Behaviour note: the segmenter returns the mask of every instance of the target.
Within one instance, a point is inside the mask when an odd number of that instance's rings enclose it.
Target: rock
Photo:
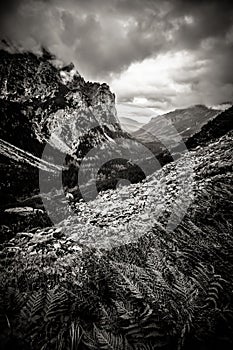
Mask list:
[[[53,237],[59,239],[63,236],[63,229],[62,228],[58,228],[54,231],[53,232]]]
[[[54,64],[50,54],[44,51],[41,56],[26,52],[12,54],[7,51],[1,50],[0,55],[0,66],[1,74],[0,93],[1,97],[0,106],[1,117],[0,138],[4,140],[11,145],[18,147],[24,158],[23,163],[17,152],[13,153],[13,146],[8,150],[9,158],[14,160],[13,164],[4,161],[0,169],[0,177],[8,180],[2,184],[1,193],[2,206],[15,200],[19,196],[30,196],[35,192],[39,193],[38,182],[38,171],[35,156],[39,164],[45,145],[50,139],[51,157],[57,158],[61,152],[67,154],[67,150],[72,150],[73,159],[81,158],[90,149],[101,143],[124,135],[116,115],[115,96],[106,84],[86,82],[80,75],[72,64],[60,70]],[[69,188],[77,187],[77,171],[79,164],[74,162],[72,167],[63,173],[64,187]],[[4,83],[7,79],[7,90]],[[77,129],[77,119],[80,124]],[[9,188],[8,183],[12,184]]]
[[[20,237],[25,238],[23,237],[28,238],[29,238],[29,239],[33,237],[33,233],[29,232],[19,232],[18,234],[17,232],[17,237]]]

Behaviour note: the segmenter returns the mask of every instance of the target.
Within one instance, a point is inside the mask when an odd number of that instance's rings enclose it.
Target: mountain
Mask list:
[[[158,153],[163,148],[161,144],[166,143],[169,147],[173,147],[177,142],[177,135],[181,136],[184,142],[191,136],[200,130],[202,126],[215,117],[219,112],[218,110],[214,110],[207,107],[203,105],[197,105],[184,109],[178,109],[163,115],[160,115],[152,118],[149,123],[145,124],[142,128],[133,133],[133,136],[140,141],[147,144],[152,143],[158,146]]]
[[[9,142],[28,150],[29,145],[32,152],[36,152],[28,141],[29,136],[36,143],[50,142],[55,148],[62,149],[63,143],[66,152],[67,146],[73,150],[78,137],[89,131],[90,128],[99,126],[103,133],[103,124],[113,132],[120,133],[121,131],[116,113],[115,104],[115,96],[110,90],[107,84],[103,84],[87,82],[82,78],[72,64],[64,67],[56,67],[52,58],[45,52],[42,56],[37,56],[31,53],[11,53],[1,50],[0,55],[1,59],[0,70],[1,77],[0,94],[1,109],[3,116],[0,127],[1,132],[0,137]],[[49,140],[49,137],[56,131],[56,139]],[[18,137],[22,129],[26,133],[25,137]]]
[[[127,135],[122,131],[117,115],[115,105],[115,96],[110,90],[107,84],[92,83],[84,80],[72,64],[65,66],[58,66],[56,59],[43,48],[41,56],[28,52],[10,52],[6,50],[0,50],[0,110],[1,114],[0,127],[0,170],[1,180],[1,201],[5,203],[12,200],[12,197],[31,194],[38,191],[38,169],[31,163],[27,161],[34,156],[38,158],[36,162],[38,163],[46,145],[48,152],[46,161],[56,164],[57,159],[63,159],[67,166],[70,177],[75,177],[70,168],[71,162],[75,173],[78,166],[77,159],[80,159],[91,149],[98,144]],[[20,152],[27,152],[23,162],[21,158],[16,159]],[[12,146],[18,147],[19,151],[12,154]],[[69,176],[64,175],[69,185]]]
[[[186,145],[188,149],[191,149],[196,147],[200,147],[207,144],[209,142],[213,142],[220,137],[224,135],[233,129],[233,108],[232,106],[228,109],[227,109],[223,112],[218,114],[214,119],[210,120],[206,124],[202,126],[201,130],[193,135],[186,141]]]
[[[233,300],[232,171],[232,127],[233,107],[223,112],[211,110],[204,106],[195,106],[152,119],[142,142],[147,142],[147,133],[153,133],[159,140],[152,142],[156,151],[164,151],[164,142],[172,149],[177,138],[176,131],[183,136],[189,152],[181,153],[178,159],[155,171],[139,183],[137,173],[142,165],[151,169],[153,159],[139,150],[137,143],[120,127],[115,108],[115,98],[106,84],[86,82],[71,64],[61,68],[46,49],[38,56],[31,53],[0,51],[1,94],[0,151],[1,201],[5,206],[0,209],[0,349],[56,350],[79,349],[148,349],[185,350],[221,348],[225,350],[232,349],[233,337]],[[93,182],[90,172],[98,170],[97,177],[103,177],[103,182],[97,183],[98,192],[94,198],[68,202],[55,187],[39,195],[38,170],[50,178],[62,172],[63,183],[74,195],[79,167],[85,156],[84,187],[89,190]],[[111,178],[113,170],[124,179],[130,168],[133,184],[112,189],[103,187]],[[59,220],[53,225],[44,214],[42,196],[47,199]],[[139,169],[128,166],[135,161]],[[86,156],[90,150],[98,152]],[[118,160],[124,156],[125,164]],[[59,160],[60,156],[64,158],[63,164]]]
[[[233,112],[232,107],[208,123],[193,136],[192,150],[148,177],[140,184],[134,184],[114,191],[110,190],[99,194],[95,200],[87,203],[83,201],[76,204],[73,216],[68,211],[65,220],[51,228],[19,232],[12,240],[1,243],[0,264],[0,323],[2,331],[0,337],[0,348],[43,349],[69,349],[74,348],[87,349],[150,349],[185,350],[221,348],[227,350],[232,348],[233,336],[233,303],[232,290],[233,286],[232,185],[232,122]],[[168,227],[169,222],[176,225],[173,230]],[[194,147],[200,142],[201,147]]]
[[[76,203],[76,209],[79,214],[70,219],[70,227],[75,238],[75,233],[81,230],[82,234],[80,240],[78,235],[76,235],[77,241],[87,245],[90,236],[95,232],[95,238],[94,245],[103,248],[105,237],[117,234],[110,241],[106,239],[107,250],[111,245],[117,245],[118,235],[122,236],[121,245],[124,240],[123,233],[126,229],[130,231],[127,222],[132,219],[132,232],[138,225],[138,230],[136,230],[136,238],[144,234],[144,231],[147,224],[151,227],[151,218],[148,214],[153,210],[157,211],[157,205],[161,210],[160,215],[154,215],[155,222],[160,221],[165,223],[164,218],[169,216],[168,214],[172,212],[174,203],[177,198],[177,193],[183,196],[183,201],[187,198],[193,199],[196,206],[200,204],[194,200],[196,197],[195,190],[202,195],[202,188],[208,187],[210,190],[212,181],[221,181],[225,183],[224,176],[226,176],[226,184],[231,181],[232,165],[232,158],[231,153],[233,146],[232,136],[233,124],[233,107],[218,115],[215,119],[208,122],[201,130],[188,140],[188,144],[190,151],[186,153],[178,160],[168,164],[148,177],[140,183],[129,185],[119,189],[101,192],[94,201],[86,203],[83,201]],[[176,209],[177,213],[181,208],[181,201]],[[185,184],[179,181],[179,177],[184,178]],[[100,246],[98,244],[98,239],[101,241]],[[57,226],[62,227],[62,222]],[[128,236],[124,238],[128,241]],[[227,191],[228,185],[225,186]],[[143,221],[144,225],[140,226]]]
[[[123,130],[125,130],[127,132],[132,133],[139,129],[139,128],[143,126],[143,123],[141,123],[133,119],[126,117],[119,117],[120,122]]]

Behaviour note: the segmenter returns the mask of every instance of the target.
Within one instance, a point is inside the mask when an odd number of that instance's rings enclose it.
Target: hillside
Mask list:
[[[203,147],[194,149],[175,162],[169,164],[146,179],[143,183],[100,194],[93,202],[79,202],[67,215],[66,219],[53,228],[18,233],[12,240],[1,244],[0,318],[1,328],[1,346],[25,349],[160,349],[218,349],[231,350],[233,342],[233,301],[232,297],[233,279],[232,273],[233,251],[232,226],[232,131],[228,131],[225,135],[206,142]],[[167,225],[170,219],[179,225],[170,231]],[[181,213],[184,202],[188,203],[185,213]]]
[[[159,154],[164,148],[164,144],[171,148],[177,145],[177,135],[183,138],[184,143],[190,137],[201,130],[202,126],[206,124],[210,120],[214,119],[221,111],[210,109],[203,105],[196,105],[185,109],[178,109],[163,115],[160,115],[152,118],[149,123],[146,124],[141,128],[132,134],[134,137],[148,146],[152,149],[155,154]]]
[[[233,107],[230,107],[230,108],[219,114],[213,119],[209,121],[203,126],[202,126],[201,130],[193,135],[186,141],[186,145],[189,149],[194,148],[198,146],[202,146],[207,144],[208,142],[213,141],[224,135],[233,128]]]

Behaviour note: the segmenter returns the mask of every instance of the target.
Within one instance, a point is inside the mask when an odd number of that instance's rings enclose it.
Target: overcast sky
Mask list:
[[[7,0],[7,5],[0,5],[0,20],[1,36],[16,43],[27,49],[38,51],[42,44],[65,62],[73,61],[81,74],[88,80],[96,80],[108,82],[117,97],[119,115],[136,116],[137,120],[146,120],[152,115],[198,103],[213,105],[233,99],[233,1],[216,0],[212,1],[198,0],[71,0]]]

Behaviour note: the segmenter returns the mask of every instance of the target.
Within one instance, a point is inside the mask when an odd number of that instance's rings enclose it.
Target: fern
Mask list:
[[[95,325],[94,324],[93,335],[95,340],[96,338],[96,343],[98,344],[98,348],[104,350],[122,350],[126,349],[125,347],[125,343],[123,337],[119,335],[115,335],[111,333],[104,330],[98,329],[99,328]]]
[[[47,290],[46,307],[44,318],[45,322],[47,322],[50,320],[52,320],[57,317],[62,316],[65,314],[68,314],[69,308],[68,300],[67,296],[65,292],[54,292],[53,290],[49,290],[48,292]]]
[[[77,350],[81,341],[82,335],[82,330],[78,322],[72,321],[70,327],[70,350]]]
[[[32,293],[25,305],[22,309],[21,314],[22,319],[26,322],[30,324],[30,323],[34,323],[38,321],[38,318],[40,318],[44,310],[45,300],[46,294],[42,291],[38,291],[40,292],[36,292]]]
[[[213,305],[215,309],[218,309],[218,300],[220,296],[220,291],[224,290],[223,289],[223,287],[219,281],[220,279],[221,281],[221,276],[217,275],[214,274],[209,284],[209,287],[207,291],[206,302],[207,305]]]

